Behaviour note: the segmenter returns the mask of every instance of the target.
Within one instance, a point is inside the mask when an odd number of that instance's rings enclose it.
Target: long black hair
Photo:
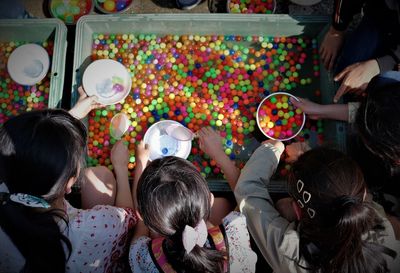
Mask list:
[[[42,198],[51,203],[64,195],[67,182],[71,178],[78,177],[80,170],[84,163],[84,153],[86,145],[86,130],[82,123],[74,118],[65,110],[48,110],[27,112],[7,121],[0,130],[0,181],[5,183],[10,193],[23,193]],[[64,252],[64,245],[71,253],[71,245],[68,238],[64,236],[57,221],[67,221],[64,211],[54,209],[46,210],[33,208],[9,201],[4,204],[0,204],[0,226],[9,237],[25,259],[24,272],[65,272],[65,264],[70,254]]]
[[[365,201],[366,189],[361,170],[353,160],[336,150],[325,148],[318,148],[305,153],[293,164],[288,181],[289,191],[301,208],[302,217],[299,223],[300,245],[300,252],[310,266],[312,272],[319,271],[333,273],[375,273],[388,272],[387,264],[383,252],[393,257],[397,256],[395,252],[376,243],[364,241],[362,236],[369,232],[382,232],[384,228],[382,222],[369,202]]]
[[[207,221],[210,215],[211,207],[210,192],[205,180],[192,164],[185,160],[175,157],[167,157],[155,160],[147,166],[138,182],[137,196],[138,200],[138,209],[143,218],[144,222],[148,228],[166,238],[164,246],[167,258],[169,262],[175,270],[179,272],[204,273],[212,273],[223,272],[224,253],[219,252],[219,251],[196,245],[193,250],[189,253],[185,251],[182,241],[182,234],[186,225],[194,227],[202,220]]]
[[[371,80],[366,91],[367,95],[361,103],[356,116],[356,125],[360,136],[367,148],[374,154],[383,159],[394,173],[399,172],[400,160],[400,82],[391,80],[386,83],[382,83],[382,78],[377,76]]]

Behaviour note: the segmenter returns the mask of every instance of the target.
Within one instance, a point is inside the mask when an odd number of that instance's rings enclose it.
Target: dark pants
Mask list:
[[[348,66],[354,63],[376,58],[385,55],[385,48],[388,48],[388,39],[385,37],[388,35],[387,31],[380,26],[372,19],[364,16],[357,28],[347,36],[335,69],[335,75],[339,73]]]

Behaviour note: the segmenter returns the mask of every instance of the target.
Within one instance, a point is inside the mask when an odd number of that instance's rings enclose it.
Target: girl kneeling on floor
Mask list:
[[[293,165],[288,180],[288,188],[292,201],[294,219],[286,219],[276,209],[268,191],[268,186],[271,176],[275,171],[284,147],[282,142],[269,140],[263,143],[253,154],[241,172],[235,191],[235,195],[241,211],[246,217],[249,230],[260,250],[275,272],[321,272],[362,273],[399,272],[400,266],[400,242],[396,241],[393,229],[382,207],[370,200],[362,174],[356,163],[340,152],[325,148],[311,150],[301,155]]]
[[[232,212],[225,217],[220,226],[214,226],[208,221],[213,203],[213,195],[210,191],[206,181],[190,162],[176,157],[166,157],[151,162],[145,169],[137,183],[137,198],[138,212],[143,220],[138,222],[129,254],[132,272],[189,272],[193,273],[242,272],[255,272],[256,254],[250,249],[249,236],[247,231],[245,218],[237,212]],[[140,164],[147,165],[148,151],[141,143],[138,148],[137,161],[138,159],[137,172],[140,172]]]

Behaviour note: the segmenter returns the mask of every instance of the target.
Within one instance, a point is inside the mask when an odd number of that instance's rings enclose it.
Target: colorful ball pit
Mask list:
[[[76,24],[79,18],[92,12],[94,8],[94,4],[93,4],[92,0],[49,0],[49,8],[50,12],[53,17],[58,18],[63,21],[67,24]]]
[[[254,13],[265,14],[271,14],[275,12],[276,6],[276,0],[228,0],[227,3],[227,11],[230,13],[239,13],[250,14]]]
[[[50,85],[50,70],[43,80],[32,86],[25,86],[18,84],[12,80],[7,70],[6,65],[9,57],[13,50],[22,45],[26,42],[15,41],[11,41],[6,43],[0,43],[0,120],[0,127],[11,117],[27,111],[42,109],[46,108],[48,104]],[[42,43],[38,43],[38,45],[43,46],[51,58],[53,54],[53,41],[47,41]]]
[[[135,147],[150,126],[160,120],[170,119],[178,122],[195,132],[204,126],[211,126],[217,130],[224,139],[224,151],[233,160],[238,160],[238,167],[242,165],[252,152],[245,149],[253,140],[252,134],[256,129],[256,108],[263,98],[274,92],[296,90],[299,96],[305,96],[305,90],[317,94],[312,85],[314,79],[319,77],[319,65],[317,44],[315,40],[304,37],[277,37],[222,35],[170,35],[158,36],[154,34],[105,34],[99,33],[93,35],[92,60],[103,59],[113,59],[123,64],[132,77],[131,93],[123,102],[111,105],[104,109],[92,111],[89,116],[89,157],[88,166],[105,165],[112,168],[109,156],[112,145],[117,140],[109,136],[110,119],[117,113],[122,112],[128,115],[131,123],[123,139],[128,143],[131,153],[128,167],[131,171],[135,165]],[[221,170],[214,161],[209,159],[199,148],[197,141],[193,141],[191,154],[188,159],[198,168],[205,177],[222,177]],[[304,130],[295,138],[299,141],[306,140],[317,131],[316,127],[307,121]],[[317,70],[304,69],[306,62]]]
[[[296,97],[288,93],[282,92],[276,92],[263,99],[258,108],[256,117],[259,128],[264,135],[269,138],[272,139],[284,141],[290,140],[298,135],[304,126],[306,118],[302,110],[294,107],[290,100],[291,99],[299,100]]]
[[[104,13],[119,13],[123,12],[129,8],[133,2],[133,0],[95,0],[95,5],[98,10]]]

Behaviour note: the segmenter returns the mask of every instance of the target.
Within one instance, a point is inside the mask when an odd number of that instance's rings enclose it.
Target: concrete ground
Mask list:
[[[175,0],[133,0],[133,4],[125,13],[209,13],[207,2],[207,0],[203,0],[201,4],[191,10],[187,11],[181,10],[177,8]],[[282,14],[283,13],[287,13],[293,15],[330,15],[332,10],[333,0],[323,0],[319,3],[311,6],[302,6],[294,4],[288,0],[277,0],[277,6],[276,13]],[[34,17],[44,18],[48,12],[46,11],[49,0],[22,0],[28,12],[30,12]],[[94,11],[95,15],[98,12]]]

